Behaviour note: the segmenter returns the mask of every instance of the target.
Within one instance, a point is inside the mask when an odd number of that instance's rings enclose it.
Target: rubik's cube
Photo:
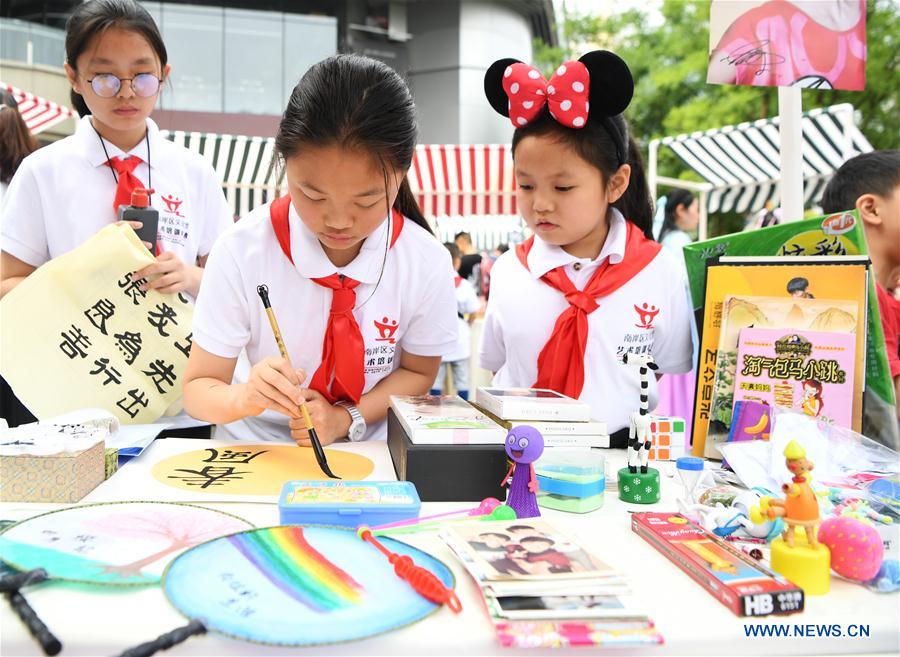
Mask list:
[[[686,454],[685,438],[685,423],[684,419],[677,417],[651,416],[651,423],[652,445],[648,455],[649,460],[674,460]]]

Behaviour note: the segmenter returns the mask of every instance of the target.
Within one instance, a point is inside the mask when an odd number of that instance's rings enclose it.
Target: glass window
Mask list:
[[[2,18],[0,22],[0,59],[24,62],[28,62],[28,42],[32,44],[31,63],[36,64],[57,67],[61,67],[65,59],[65,53],[64,46],[65,34],[63,30],[44,26],[16,19],[10,19]]]
[[[172,69],[170,80],[161,97],[160,108],[170,110],[223,112],[223,28],[224,20],[222,8],[167,4],[162,7],[162,19],[161,28]]]
[[[287,104],[291,92],[302,76],[312,65],[337,53],[337,19],[332,17],[284,14],[284,72],[282,105],[279,114]]]
[[[282,87],[284,63],[283,48],[283,14],[225,8],[225,69],[226,73],[224,112],[279,115],[283,112]]]

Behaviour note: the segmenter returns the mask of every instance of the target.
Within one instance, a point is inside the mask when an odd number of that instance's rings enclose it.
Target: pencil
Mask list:
[[[301,400],[299,407],[305,422],[312,447],[318,464],[323,473],[332,478],[341,479],[333,473],[328,465],[325,453],[313,424],[311,417],[305,403]],[[290,364],[290,360],[273,310],[268,295],[268,288],[264,283],[256,288],[264,306],[277,344],[282,357]]]

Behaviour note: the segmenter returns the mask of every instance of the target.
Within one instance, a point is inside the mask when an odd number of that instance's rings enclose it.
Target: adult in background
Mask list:
[[[463,279],[468,280],[475,289],[479,296],[483,296],[481,274],[482,255],[474,248],[470,234],[466,232],[460,232],[456,234],[454,241],[459,248],[462,255],[460,267],[458,273]]]

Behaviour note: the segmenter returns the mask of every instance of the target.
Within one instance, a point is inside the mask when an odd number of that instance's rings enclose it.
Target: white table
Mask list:
[[[630,529],[630,511],[674,511],[674,498],[681,488],[664,474],[662,478],[663,503],[641,507],[623,504],[610,492],[602,509],[580,516],[545,509],[543,517],[593,548],[606,561],[626,574],[635,594],[649,612],[666,641],[662,646],[602,651],[609,654],[725,655],[834,654],[900,654],[900,594],[878,594],[833,577],[829,595],[806,598],[806,611],[792,616],[740,619]],[[193,637],[163,654],[170,655],[274,655],[300,653],[330,655],[536,655],[536,651],[503,649],[497,641],[477,588],[435,533],[399,536],[447,562],[457,578],[457,593],[464,610],[458,616],[445,609],[414,625],[374,638],[345,644],[304,649],[282,649],[246,643],[215,635]],[[186,620],[171,607],[158,587],[111,592],[82,586],[47,584],[23,591],[32,606],[63,643],[63,655],[112,655],[185,624]],[[868,625],[869,637],[763,638],[745,636],[745,625],[838,625],[846,632],[849,624]],[[39,649],[7,604],[0,605],[0,653],[4,656],[41,654]],[[221,503],[207,505],[238,515],[259,526],[278,525],[278,512],[275,504]],[[21,519],[63,505],[0,504],[0,518]],[[422,514],[454,509],[465,505],[424,503]],[[624,451],[610,450],[608,458],[617,465],[624,464]],[[580,648],[552,652],[586,655],[596,653]]]

